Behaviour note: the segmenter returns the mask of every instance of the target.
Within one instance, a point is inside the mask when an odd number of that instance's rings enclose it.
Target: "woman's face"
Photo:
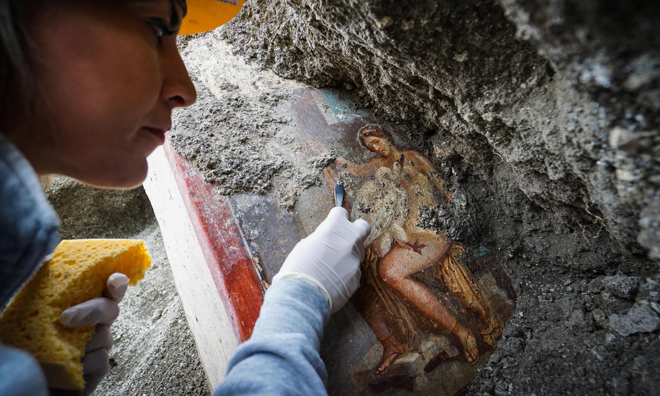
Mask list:
[[[364,139],[364,143],[367,148],[372,151],[384,157],[389,156],[392,152],[392,146],[388,140],[375,136],[369,136]]]
[[[35,70],[37,89],[33,112],[24,127],[10,137],[23,152],[39,174],[63,174],[96,186],[115,188],[131,188],[141,184],[147,173],[146,157],[165,140],[165,131],[170,130],[172,109],[191,105],[196,100],[196,92],[176,47],[176,38],[182,11],[169,0],[70,0],[66,1],[47,1],[28,24],[28,31],[37,50]]]

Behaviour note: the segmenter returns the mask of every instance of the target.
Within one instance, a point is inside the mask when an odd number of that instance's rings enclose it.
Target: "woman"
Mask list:
[[[193,104],[197,94],[176,47],[176,37],[188,7],[198,13],[183,28],[192,33],[218,26],[237,13],[243,2],[198,0],[142,0],[0,0],[0,202],[0,305],[4,307],[26,280],[38,269],[58,243],[56,216],[40,188],[37,175],[61,174],[103,188],[132,188],[140,185],[147,175],[147,156],[165,140],[165,133],[170,129],[172,110]],[[339,310],[358,286],[362,242],[370,230],[366,222],[349,223],[344,209],[333,210],[317,231],[296,246],[268,293],[251,341],[244,344],[232,358],[226,381],[218,388],[217,393],[259,394],[265,391],[323,393],[325,370],[318,354],[318,340],[331,310]],[[65,310],[60,320],[67,327],[99,325],[83,360],[87,384],[84,393],[90,394],[107,371],[107,352],[113,341],[108,327],[118,315],[118,301],[122,298],[129,280],[121,274],[113,274],[108,281],[107,295]],[[46,379],[33,358],[20,351],[0,345],[0,394],[46,395]],[[281,317],[296,318],[295,323],[281,323]],[[309,257],[310,252],[327,252],[322,257]],[[258,368],[262,375],[257,379],[250,375]]]
[[[375,255],[370,261],[378,262],[375,269],[379,279],[419,309],[422,313],[454,336],[460,344],[466,361],[473,365],[479,358],[479,347],[474,332],[449,311],[443,302],[429,287],[415,279],[413,275],[438,265],[443,282],[452,294],[458,297],[464,305],[476,311],[487,326],[481,334],[483,340],[492,347],[502,326],[493,315],[488,302],[466,269],[457,260],[463,251],[459,244],[454,243],[442,233],[437,233],[421,227],[421,210],[445,203],[453,203],[432,163],[416,151],[401,151],[391,142],[391,136],[378,125],[367,125],[358,132],[357,139],[361,146],[379,155],[367,163],[358,165],[343,159],[338,159],[335,165],[344,171],[359,176],[375,174],[376,181],[365,183],[358,194],[353,209],[353,217],[364,215],[372,224],[374,231],[366,242],[369,252]],[[384,347],[383,357],[375,370],[377,374],[383,373],[398,356],[407,350],[390,331],[386,331],[378,319],[369,317],[367,321],[374,322],[373,329],[383,334],[377,334]],[[402,198],[393,199],[391,195],[396,190],[403,191]],[[386,215],[379,215],[383,208],[390,210]],[[365,206],[369,209],[362,214],[360,208]]]

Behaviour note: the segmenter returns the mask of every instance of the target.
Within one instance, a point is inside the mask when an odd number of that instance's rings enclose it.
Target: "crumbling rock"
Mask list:
[[[655,315],[660,303],[656,263],[660,260],[660,88],[660,3],[651,1],[577,0],[467,0],[396,2],[385,0],[358,2],[351,0],[249,0],[238,18],[184,51],[184,58],[192,60],[221,36],[249,61],[283,76],[318,86],[332,86],[352,93],[355,100],[392,124],[430,158],[456,200],[456,205],[423,209],[419,226],[441,230],[465,245],[467,253],[485,248],[494,253],[515,283],[518,307],[490,361],[481,371],[466,394],[537,395],[572,394],[652,394],[660,385],[660,352]],[[210,76],[201,70],[216,97],[227,97],[250,88],[222,84],[230,78]],[[276,106],[278,88],[271,88],[260,103]],[[286,144],[285,132],[271,134]],[[639,276],[637,291],[627,283]],[[286,169],[272,177],[286,179]],[[293,202],[296,196],[289,194],[283,200]],[[302,179],[313,180],[313,171]]]
[[[588,239],[602,235],[603,229],[632,252],[640,252],[640,244],[656,259],[655,245],[659,212],[652,202],[658,194],[660,79],[660,11],[657,2],[638,2],[558,0],[543,2],[528,0],[503,0],[499,2],[480,0],[439,2],[423,0],[401,4],[383,0],[370,2],[289,0],[268,1],[249,0],[243,12],[222,33],[248,58],[265,65],[283,77],[298,79],[316,86],[350,87],[363,103],[372,105],[385,116],[399,123],[436,154],[437,162],[446,160],[439,154],[448,145],[497,195],[496,199],[505,207],[518,205],[521,197],[497,189],[503,185],[522,192],[522,198],[545,210],[554,221],[580,230]],[[641,221],[640,212],[650,207],[655,208]]]
[[[196,85],[198,95],[196,103],[173,114],[173,128],[169,135],[170,141],[177,153],[189,160],[200,172],[206,182],[214,184],[221,195],[229,195],[241,193],[275,193],[282,208],[293,209],[301,190],[321,183],[319,176],[324,166],[334,160],[331,153],[320,155],[307,164],[298,154],[301,148],[292,135],[292,118],[281,109],[294,90],[303,86],[299,83],[286,81],[253,65],[246,65],[228,53],[228,45],[216,39],[216,32],[209,32],[203,40],[192,40],[188,37],[179,38],[179,45],[182,56]]]
[[[660,318],[655,310],[654,312],[649,303],[640,303],[634,305],[628,312],[623,315],[612,314],[609,319],[609,325],[620,334],[623,336],[627,336],[642,332],[653,332],[660,329]]]
[[[602,283],[605,290],[620,298],[633,299],[638,291],[640,281],[640,277],[632,277],[621,275],[614,276],[608,276],[602,279]]]

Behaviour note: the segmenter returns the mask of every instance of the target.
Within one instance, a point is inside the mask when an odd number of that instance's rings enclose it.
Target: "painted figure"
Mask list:
[[[408,352],[419,351],[417,332],[406,305],[411,305],[432,322],[432,328],[450,335],[457,341],[466,362],[473,364],[480,359],[480,341],[488,349],[493,349],[504,325],[493,313],[487,300],[467,268],[461,261],[464,255],[462,245],[451,240],[442,233],[426,229],[421,226],[420,210],[443,204],[453,204],[453,198],[444,188],[441,178],[431,162],[417,151],[400,151],[393,143],[390,134],[378,125],[367,125],[358,132],[357,139],[361,146],[377,154],[377,157],[363,164],[356,164],[341,158],[337,159],[330,173],[343,172],[366,179],[359,187],[352,208],[351,218],[364,218],[372,225],[372,233],[366,241],[367,251],[363,267],[363,287],[355,297],[355,305],[372,329],[384,349],[382,358],[375,370],[376,375],[384,373],[398,357]],[[419,279],[420,275],[427,279],[426,271],[443,285],[443,289],[460,301],[460,307],[454,307],[435,290]],[[478,317],[478,327],[459,319],[456,310]]]

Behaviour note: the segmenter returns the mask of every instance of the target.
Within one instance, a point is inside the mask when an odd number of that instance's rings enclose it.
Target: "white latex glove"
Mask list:
[[[121,273],[113,273],[108,279],[106,289],[104,293],[105,297],[101,297],[90,300],[66,309],[60,316],[60,321],[65,327],[74,328],[96,325],[96,330],[92,338],[86,345],[85,354],[82,360],[83,364],[83,372],[86,383],[83,393],[87,396],[91,394],[107,373],[109,368],[109,351],[113,344],[113,338],[109,327],[115,320],[119,313],[118,303],[122,300],[129,285],[129,278]]]
[[[352,223],[348,220],[348,213],[344,208],[336,207],[330,211],[327,217],[314,232],[297,244],[286,259],[279,272],[273,279],[273,283],[283,279],[291,278],[305,281],[316,287],[326,298],[330,305],[331,314],[339,311],[358,288],[361,274],[360,265],[365,253],[364,242],[371,230],[370,226],[365,220],[359,219]]]

